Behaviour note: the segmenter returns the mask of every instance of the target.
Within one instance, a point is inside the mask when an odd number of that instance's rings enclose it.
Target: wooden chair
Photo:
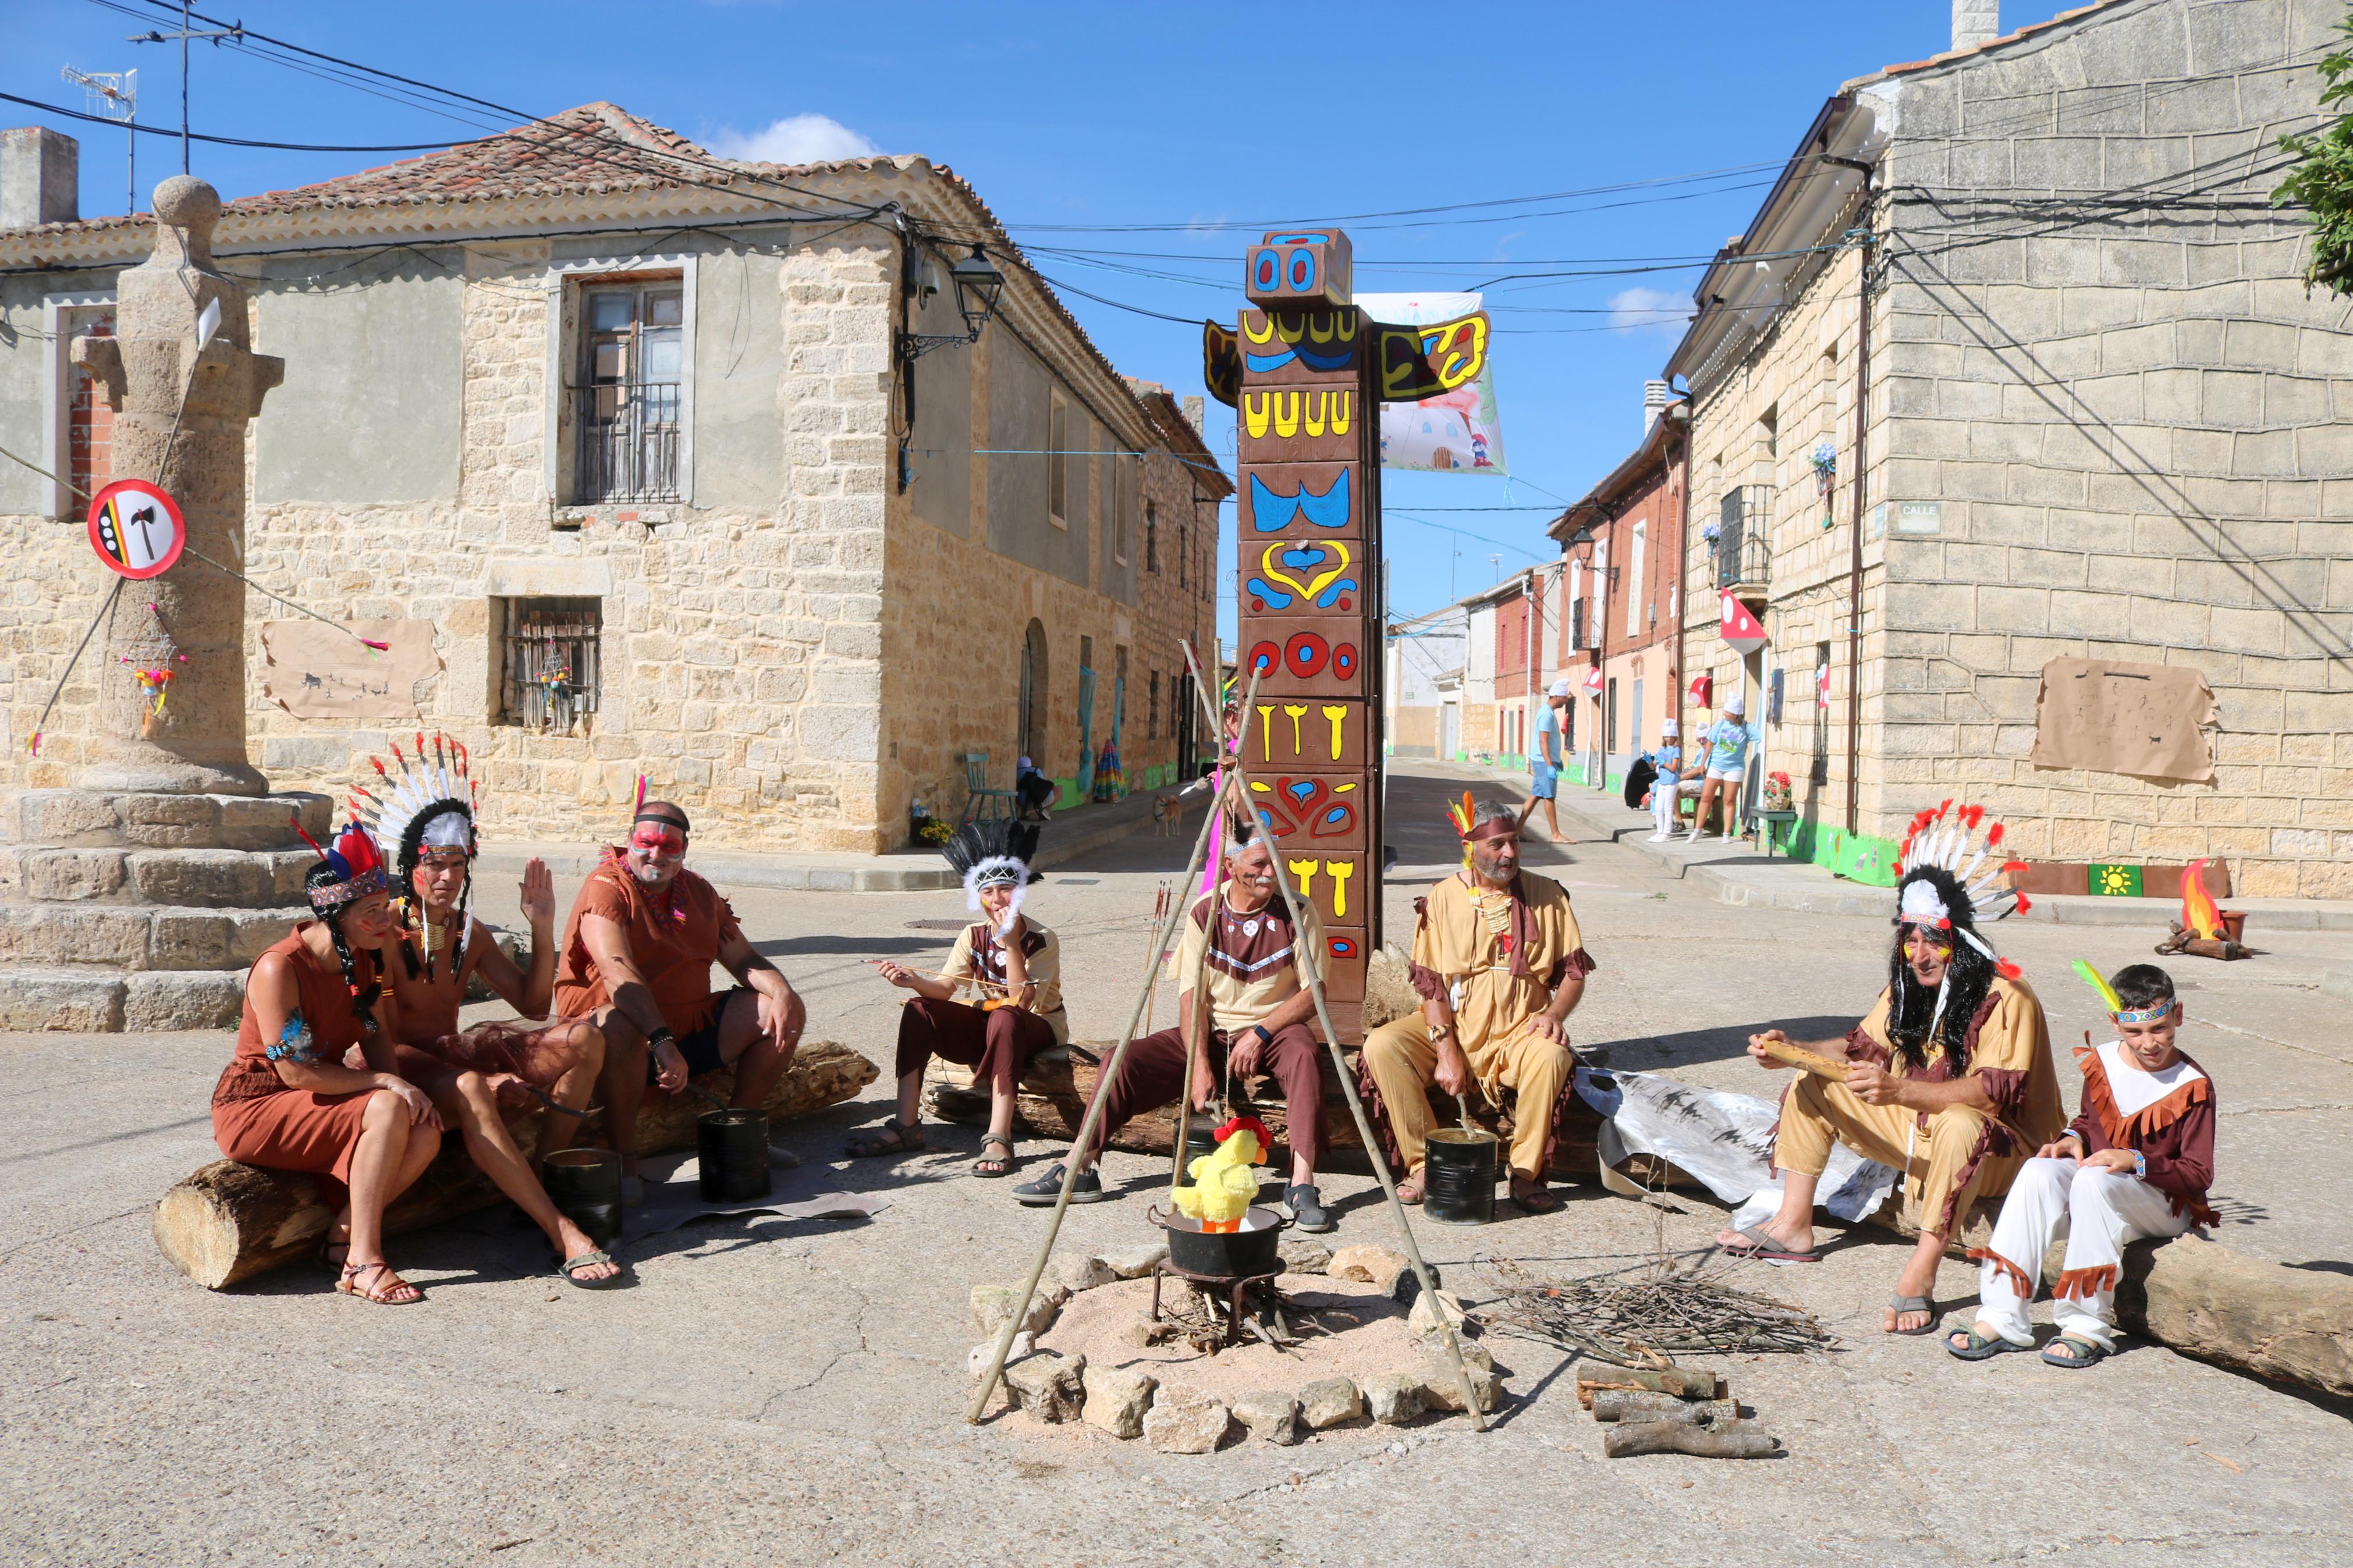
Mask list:
[[[1008,788],[991,788],[987,784],[988,752],[965,752],[963,758],[967,784],[967,800],[961,823],[996,820],[998,816],[1012,817],[1018,816],[1018,791]]]

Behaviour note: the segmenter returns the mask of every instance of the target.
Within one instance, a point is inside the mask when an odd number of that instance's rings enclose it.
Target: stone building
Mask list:
[[[388,622],[431,651],[412,690],[360,670],[341,711],[302,717],[301,669],[269,665],[269,622],[295,615],[256,595],[249,619],[249,757],[276,788],[341,793],[390,741],[438,729],[470,747],[492,837],[575,842],[614,834],[638,775],[695,813],[701,843],[751,850],[882,852],[907,840],[911,804],[953,818],[965,804],[965,753],[987,753],[986,783],[1005,788],[1022,752],[1074,789],[1114,729],[1130,786],[1157,784],[1188,763],[1180,638],[1212,646],[1217,505],[1231,486],[1198,433],[1198,410],[1114,372],[962,179],[921,157],[874,157],[797,168],[726,162],[606,103],[514,132],[348,177],[229,203],[216,237],[223,266],[249,280],[251,341],[288,367],[248,442],[248,570],[258,588],[339,620]],[[73,334],[107,331],[115,277],[145,246],[141,220],[69,220],[70,161],[10,132],[7,188],[39,187],[0,236],[0,444],[58,477],[0,460],[0,531],[13,589],[0,633],[6,789],[59,784],[88,751],[101,683],[124,679],[111,627],[65,685],[35,757],[26,742],[109,583],[85,541],[79,496],[106,479],[106,408],[64,356]],[[1001,296],[970,342],[955,268],[980,252],[1003,276]]]
[[[1382,688],[1388,754],[1457,760],[1463,754],[1463,680],[1467,658],[1468,616],[1464,605],[1459,602],[1392,625],[1386,637],[1386,664]]]
[[[1850,875],[1884,884],[1908,816],[1957,792],[1993,809],[2045,888],[2079,889],[2091,865],[2140,876],[2215,856],[2243,895],[2353,896],[2353,342],[2344,301],[2306,290],[2306,218],[2267,204],[2281,174],[2280,134],[2320,124],[2316,62],[2344,11],[2337,0],[2107,0],[2003,37],[1957,33],[1955,50],[1849,80],[1823,105],[1745,234],[1719,253],[1694,295],[1699,312],[1666,367],[1692,395],[1692,521],[1683,546],[1687,668],[1757,700],[1781,682],[1780,717],[1764,726],[1765,769],[1789,772],[1803,816],[1798,850]],[[2034,763],[2044,671],[2058,658],[2197,670],[2214,694],[2211,782]],[[1719,594],[1727,590],[1760,615],[1769,642],[1744,662],[1717,637]],[[2163,715],[2168,725],[2199,725],[2193,703]]]

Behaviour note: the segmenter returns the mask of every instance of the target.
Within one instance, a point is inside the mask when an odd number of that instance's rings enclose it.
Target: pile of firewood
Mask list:
[[[1659,1370],[1609,1368],[1579,1375],[1577,1399],[1605,1428],[1602,1452],[1609,1458],[1664,1452],[1725,1459],[1769,1458],[1780,1450],[1778,1439],[1743,1415],[1726,1383],[1715,1375],[1670,1367]]]

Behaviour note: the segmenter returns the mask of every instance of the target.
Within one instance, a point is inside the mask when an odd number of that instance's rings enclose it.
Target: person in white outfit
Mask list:
[[[1655,829],[1649,838],[1652,842],[1664,842],[1672,837],[1677,822],[1677,802],[1683,786],[1678,721],[1670,718],[1662,721],[1659,747],[1649,755],[1656,772],[1650,797]]]
[[[2083,1110],[2062,1135],[2022,1166],[2006,1199],[1988,1246],[1968,1254],[1981,1262],[1980,1305],[1973,1328],[1948,1334],[1946,1348],[1961,1360],[1979,1360],[2034,1347],[2027,1313],[2049,1246],[2065,1237],[2064,1266],[2052,1289],[2058,1336],[2041,1353],[2051,1365],[2080,1370],[2113,1353],[2116,1340],[2115,1293],[2126,1244],[2144,1237],[2169,1237],[2217,1220],[2206,1199],[2211,1181],[2215,1106],[2211,1079],[2174,1042],[2183,1013],[2168,974],[2154,964],[2131,964],[2105,981],[2081,961],[2075,967],[2100,993],[2117,1026],[2117,1039],[2076,1053],[2084,1074]]]

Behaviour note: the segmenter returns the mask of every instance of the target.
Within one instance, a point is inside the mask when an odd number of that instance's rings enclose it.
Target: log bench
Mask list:
[[[271,1171],[221,1159],[203,1167],[170,1189],[156,1206],[152,1225],[158,1246],[171,1262],[196,1283],[216,1290],[312,1253],[334,1215],[319,1180],[309,1174]],[[387,1236],[416,1230],[504,1201],[495,1186],[474,1167],[458,1133],[450,1130],[431,1166],[385,1212]],[[765,1107],[773,1120],[805,1114],[855,1098],[880,1072],[862,1054],[833,1041],[804,1041]],[[637,1120],[638,1151],[649,1155],[691,1146],[705,1102],[691,1095],[648,1094]],[[534,1106],[508,1115],[507,1124],[526,1158],[534,1155],[543,1117],[568,1122]],[[602,1107],[592,1109],[576,1133],[564,1137],[563,1146],[608,1147]],[[733,1091],[733,1069],[723,1068],[694,1079],[695,1086],[724,1103]]]

